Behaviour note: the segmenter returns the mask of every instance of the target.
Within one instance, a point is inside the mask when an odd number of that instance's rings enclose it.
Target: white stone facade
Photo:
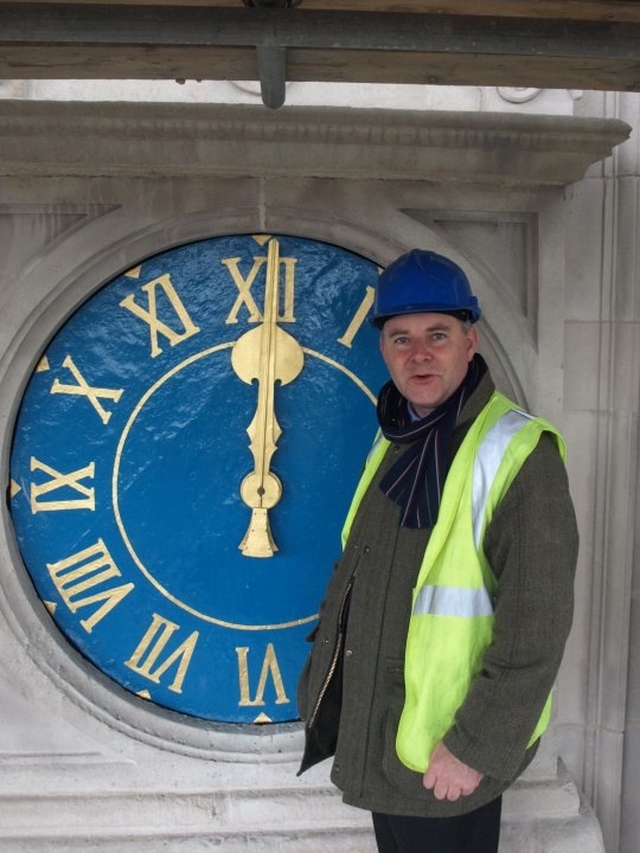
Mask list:
[[[636,853],[638,834],[640,668],[632,649],[640,642],[638,473],[639,325],[640,95],[398,87],[397,91],[343,90],[329,107],[326,89],[289,87],[287,107],[275,114],[258,105],[251,86],[187,84],[191,103],[168,103],[163,88],[117,87],[111,103],[96,102],[100,89],[17,82],[0,84],[0,247],[0,411],[3,481],[8,484],[8,460],[14,419],[24,386],[45,343],[75,307],[101,284],[148,255],[189,240],[231,232],[279,231],[334,242],[385,265],[407,247],[425,246],[451,254],[469,271],[483,306],[482,348],[503,387],[532,409],[557,423],[568,441],[568,465],[582,537],[575,623],[558,683],[556,721],[535,764],[505,799],[503,853]],[[297,724],[247,733],[207,726],[146,707],[105,680],[59,637],[30,585],[14,544],[8,512],[3,506],[0,546],[0,843],[2,851],[195,851],[200,850],[373,851],[368,815],[343,807],[327,780],[327,766],[296,778],[302,731]],[[349,109],[338,100],[357,96],[362,109]]]

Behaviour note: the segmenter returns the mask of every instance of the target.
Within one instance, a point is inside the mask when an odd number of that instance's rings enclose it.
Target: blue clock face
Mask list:
[[[385,378],[375,330],[366,322],[378,269],[371,261],[336,246],[288,236],[244,235],[201,240],[157,255],[109,282],[78,309],[47,347],[27,387],[16,424],[11,463],[11,513],[21,554],[39,595],[63,634],[86,658],[124,688],[159,705],[201,718],[229,723],[280,722],[296,719],[295,687],[330,571],[339,551],[340,528],[367,449],[375,432],[375,395]]]

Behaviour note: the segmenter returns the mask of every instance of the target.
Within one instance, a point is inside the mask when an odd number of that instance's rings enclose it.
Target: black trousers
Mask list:
[[[499,840],[502,797],[498,798],[474,811],[460,816],[449,818],[429,818],[373,813],[373,822],[379,853],[497,853]]]

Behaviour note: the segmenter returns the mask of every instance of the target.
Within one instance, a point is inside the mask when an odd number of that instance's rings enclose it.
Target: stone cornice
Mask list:
[[[261,106],[110,102],[51,102],[0,100],[0,174],[7,176],[231,176],[405,179],[438,182],[467,182],[493,185],[562,186],[582,178],[588,167],[607,156],[630,135],[631,127],[620,120],[485,112],[379,110],[318,107],[292,107],[273,112]]]

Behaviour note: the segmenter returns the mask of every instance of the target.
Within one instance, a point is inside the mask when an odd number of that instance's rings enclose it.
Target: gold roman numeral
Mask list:
[[[30,467],[31,471],[42,471],[52,478],[41,484],[31,483],[30,492],[30,506],[33,514],[44,511],[58,511],[87,509],[91,511],[95,511],[95,489],[86,485],[81,481],[88,478],[93,479],[95,471],[95,463],[93,462],[83,468],[67,473],[62,473],[31,456]],[[63,489],[78,493],[81,497],[59,499],[60,495],[44,501],[42,497]]]
[[[168,689],[180,694],[199,635],[199,631],[194,631],[177,647],[170,651],[170,641],[174,633],[179,630],[180,626],[159,615],[154,612],[151,624],[138,645],[130,659],[124,663],[127,667],[158,685],[162,677],[171,667],[177,664],[175,676]]]
[[[285,704],[291,702],[286,694],[280,669],[278,663],[273,644],[269,642],[267,646],[255,694],[252,699],[250,692],[250,682],[248,662],[249,647],[236,647],[238,662],[240,696],[239,707],[265,706],[264,695],[268,679],[271,675],[276,696],[276,704]]]
[[[102,399],[107,399],[117,403],[123,393],[123,389],[113,389],[94,387],[90,386],[75,364],[71,356],[67,355],[61,365],[68,369],[77,381],[77,385],[65,384],[55,377],[50,394],[64,394],[84,396],[88,399],[104,424],[108,422],[112,413],[105,410],[100,401]]]
[[[370,309],[373,304],[375,291],[373,287],[367,285],[365,295],[354,315],[345,332],[337,341],[347,347],[351,348],[354,338],[364,322]]]
[[[115,586],[109,582],[122,576],[101,538],[95,544],[55,563],[47,563],[47,568],[54,584],[64,603],[73,614],[81,609],[99,605],[89,617],[82,619],[79,624],[90,634],[94,627],[135,588],[133,582]]]
[[[135,294],[130,294],[118,304],[128,310],[148,324],[150,333],[151,349],[151,356],[155,358],[163,351],[159,343],[160,334],[167,339],[172,347],[194,335],[200,331],[199,327],[194,324],[176,291],[171,281],[170,274],[167,273],[140,287],[147,295],[147,308],[140,306],[135,300]],[[176,331],[158,317],[158,301],[156,292],[158,288],[162,291],[182,327],[180,331]]]
[[[220,262],[227,267],[238,290],[238,295],[226,320],[226,324],[234,324],[238,322],[238,313],[244,305],[249,314],[248,323],[257,323],[263,321],[263,316],[251,292],[251,288],[260,270],[266,264],[267,256],[253,258],[253,266],[245,279],[239,268],[240,257],[224,259]],[[277,322],[295,323],[294,307],[295,293],[295,267],[298,259],[290,257],[280,257],[279,262],[280,269],[284,268],[284,275],[279,274],[281,283],[283,281],[284,306],[282,313],[278,305]]]

